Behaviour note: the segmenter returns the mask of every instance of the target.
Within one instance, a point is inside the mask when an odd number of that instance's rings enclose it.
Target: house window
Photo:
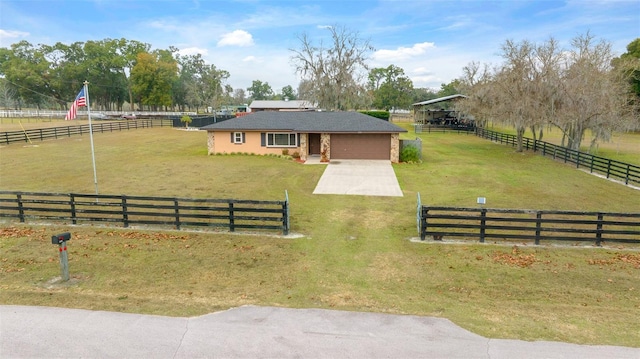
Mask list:
[[[243,133],[241,132],[234,132],[233,135],[233,143],[240,144],[244,142],[243,139]]]
[[[297,147],[297,135],[294,133],[267,133],[267,147]]]

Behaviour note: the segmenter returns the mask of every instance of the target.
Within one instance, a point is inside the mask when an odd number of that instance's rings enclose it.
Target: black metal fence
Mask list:
[[[198,128],[230,119],[235,118],[235,115],[219,115],[215,116],[211,115],[198,115],[196,116],[191,116],[191,123],[189,123],[189,127],[194,128]],[[172,127],[184,127],[187,125],[181,121],[182,117],[180,116],[169,116],[169,118],[172,122]]]
[[[619,213],[531,210],[519,209],[502,209],[468,208],[419,206],[419,231],[421,240],[425,240],[428,235],[437,240],[447,237],[462,238],[477,238],[481,243],[491,239],[502,240],[531,240],[538,244],[543,240],[560,241],[577,241],[594,242],[599,246],[604,242],[640,243],[640,213]]]
[[[0,132],[0,143],[4,144],[8,144],[20,142],[44,141],[45,140],[89,134],[90,132],[90,125],[82,125],[58,127],[54,127],[21,131]],[[124,120],[111,122],[97,123],[92,123],[91,127],[94,133],[99,133],[120,131],[143,128],[162,127],[169,127],[173,126],[173,121],[165,119],[140,119],[138,120]]]
[[[465,134],[473,133],[475,129],[475,125],[442,125],[420,124],[416,123],[414,126],[414,132],[417,133],[467,133]]]
[[[591,173],[595,172],[603,175],[607,178],[615,178],[621,180],[626,184],[633,183],[640,184],[640,166],[613,160],[583,152],[556,145],[542,141],[524,137],[522,144],[524,150],[531,150],[540,154],[568,163],[576,164],[576,168],[583,168],[588,169]],[[513,146],[517,146],[517,136],[498,132],[481,128],[477,128],[475,132],[478,136],[497,142]]]
[[[29,220],[64,221],[74,224],[81,222],[101,222],[122,223],[125,228],[131,225],[145,225],[170,226],[179,230],[186,226],[197,227],[221,227],[233,232],[237,229],[252,229],[281,230],[285,236],[289,231],[289,201],[286,192],[284,201],[268,201],[225,199],[202,199],[116,195],[42,193],[28,192],[0,191],[0,217],[19,219],[20,223]]]

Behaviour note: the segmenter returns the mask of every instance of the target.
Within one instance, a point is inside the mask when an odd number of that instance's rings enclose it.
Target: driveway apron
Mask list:
[[[369,196],[389,196],[402,197],[403,195],[390,161],[386,160],[332,160],[327,166],[316,187],[313,193],[318,194],[366,195]]]
[[[327,310],[323,309],[298,309],[246,306],[196,317],[172,317],[46,307],[9,306],[0,305],[0,358],[254,358],[480,358],[484,359],[513,358],[639,358],[640,349],[599,345],[591,346],[553,342],[489,339],[470,332],[443,318]]]

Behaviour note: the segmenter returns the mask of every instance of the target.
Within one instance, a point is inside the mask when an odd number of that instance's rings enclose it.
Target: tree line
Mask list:
[[[393,65],[383,68],[368,69],[366,62],[372,47],[355,32],[336,26],[330,28],[333,41],[328,47],[314,45],[305,35],[300,37],[300,49],[290,49],[295,70],[304,78],[296,88],[288,84],[276,93],[267,81],[253,80],[251,87],[234,89],[227,83],[231,73],[206,62],[201,55],[181,55],[177,48],[151,50],[150,44],[128,39],[107,39],[95,41],[34,45],[26,41],[21,41],[6,48],[0,48],[0,106],[8,108],[66,109],[86,79],[91,85],[91,97],[92,107],[99,110],[123,111],[126,103],[132,109],[195,111],[202,111],[208,107],[218,108],[222,105],[242,105],[254,100],[289,99],[303,99],[317,103],[319,107],[329,110],[368,109],[408,109],[411,103],[437,97],[443,92],[451,92],[451,86],[446,85],[439,91],[423,88],[415,88],[402,69]]]
[[[578,151],[587,132],[592,134],[591,150],[595,149],[597,142],[610,140],[612,133],[640,129],[640,37],[627,46],[627,53],[615,58],[610,43],[596,38],[588,32],[572,39],[570,49],[561,48],[557,40],[553,38],[538,44],[525,40],[518,42],[509,39],[502,44],[500,54],[503,60],[501,64],[495,65],[473,62],[464,67],[459,89],[469,97],[456,103],[456,109],[474,116],[478,125],[482,126],[488,121],[511,126],[517,130],[518,150],[522,152],[522,139],[526,130],[530,129],[536,138],[541,139],[545,128],[550,126],[560,129],[563,134],[562,145]]]
[[[92,107],[97,109],[122,111],[124,103],[134,104],[130,108],[165,109],[196,109],[211,105],[215,96],[221,96],[227,89],[223,82],[229,77],[229,73],[205,62],[200,55],[181,56],[176,48],[152,50],[149,44],[127,39],[105,39],[98,41],[76,42],[70,45],[59,43],[52,45],[43,44],[35,46],[26,41],[16,43],[7,48],[0,48],[0,73],[4,81],[0,81],[0,99],[5,107],[61,108],[66,110],[69,100],[74,98],[86,79],[91,83],[91,97]]]
[[[299,47],[289,49],[291,64],[301,79],[296,90],[289,84],[276,93],[268,83],[256,79],[248,89],[234,89],[227,83],[230,73],[204,61],[201,55],[181,55],[175,47],[152,50],[149,44],[127,39],[114,39],[38,46],[22,41],[0,50],[0,100],[5,107],[66,108],[86,79],[91,83],[92,108],[122,111],[124,103],[130,103],[131,109],[201,111],[208,107],[218,108],[222,105],[241,105],[254,100],[277,99],[302,99],[316,103],[320,109],[331,110],[375,109],[381,110],[409,109],[413,103],[459,93],[469,97],[454,104],[456,110],[474,117],[480,126],[489,121],[514,126],[520,141],[528,128],[540,139],[543,135],[543,129],[549,126],[558,127],[564,134],[563,144],[578,150],[587,130],[594,134],[592,145],[609,139],[614,131],[640,130],[640,38],[630,43],[625,54],[615,58],[609,42],[597,39],[589,33],[574,38],[569,49],[563,49],[553,37],[542,43],[508,40],[501,45],[502,64],[495,65],[473,62],[463,68],[463,75],[438,89],[415,88],[402,68],[391,64],[386,67],[372,68],[367,63],[374,49],[368,40],[343,26],[329,26],[330,41],[317,43],[306,34],[298,35]]]

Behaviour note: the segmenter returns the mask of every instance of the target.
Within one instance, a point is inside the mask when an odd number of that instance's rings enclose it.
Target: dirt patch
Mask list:
[[[629,254],[619,253],[608,259],[589,259],[587,262],[591,265],[597,265],[601,267],[601,268],[614,266],[622,264],[627,264],[637,269],[640,269],[640,254]]]
[[[500,251],[495,251],[491,256],[493,261],[497,263],[505,264],[511,266],[515,266],[523,268],[529,267],[538,261],[534,253],[528,254],[522,254],[518,247],[514,246],[511,252],[512,253],[508,253]]]
[[[363,227],[366,228],[381,229],[386,227],[388,214],[383,211],[366,210],[365,214],[345,209],[343,210],[337,210],[332,212],[331,219],[332,222],[357,223],[362,223]]]

